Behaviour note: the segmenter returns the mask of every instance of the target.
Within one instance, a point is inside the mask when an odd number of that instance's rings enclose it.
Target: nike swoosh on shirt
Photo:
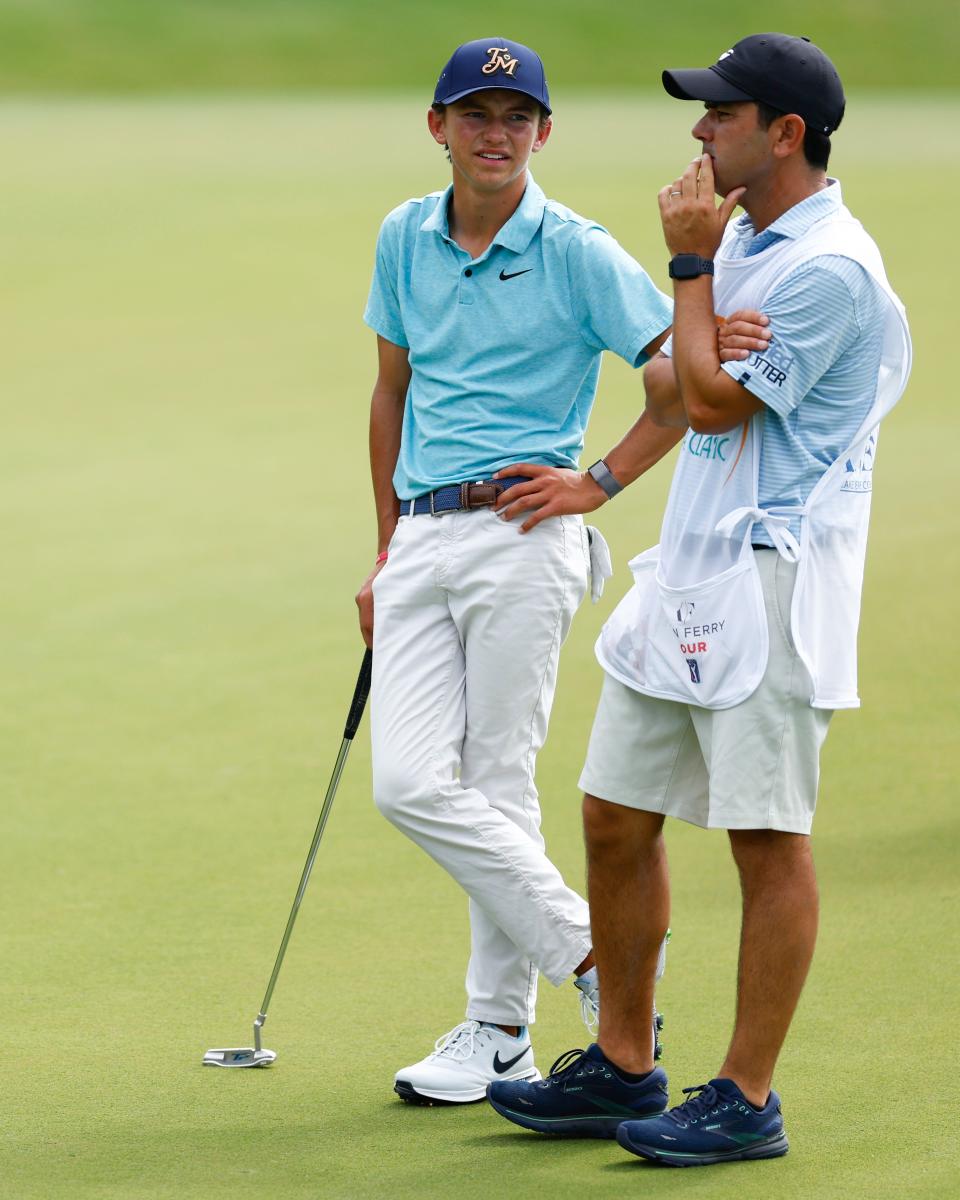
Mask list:
[[[502,281],[504,281],[515,278],[523,274],[528,273],[533,269],[529,268],[524,270],[513,273],[506,273],[502,268],[498,278]]]
[[[498,1074],[503,1073],[508,1070],[523,1058],[530,1048],[528,1045],[515,1057],[505,1062],[500,1059],[499,1050],[495,1055],[493,1065],[494,1069]]]

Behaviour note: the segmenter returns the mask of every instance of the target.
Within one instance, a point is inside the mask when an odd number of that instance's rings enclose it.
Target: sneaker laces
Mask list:
[[[599,1030],[599,988],[595,987],[588,990],[580,990],[580,1013],[582,1021],[588,1032],[595,1038]]]
[[[483,1028],[481,1024],[473,1019],[460,1024],[446,1034],[437,1039],[432,1057],[447,1057],[459,1061],[465,1061],[477,1052],[477,1039]]]
[[[685,1095],[690,1095],[689,1099],[669,1110],[665,1115],[679,1125],[684,1127],[699,1120],[709,1114],[718,1111],[720,1104],[727,1103],[711,1083],[682,1089]]]
[[[546,1077],[535,1086],[542,1088],[548,1088],[553,1086],[562,1085],[585,1060],[591,1063],[591,1068],[595,1065],[587,1057],[586,1051],[579,1048],[562,1053],[552,1065]]]

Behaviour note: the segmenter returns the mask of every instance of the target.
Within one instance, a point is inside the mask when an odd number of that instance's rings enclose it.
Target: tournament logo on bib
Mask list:
[[[847,457],[844,466],[844,478],[840,488],[842,492],[866,493],[872,491],[872,474],[875,462],[876,444],[876,434],[872,433],[867,440],[857,458]]]

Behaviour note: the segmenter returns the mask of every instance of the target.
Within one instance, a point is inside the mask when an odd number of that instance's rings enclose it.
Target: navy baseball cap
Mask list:
[[[809,127],[828,135],[840,125],[845,109],[845,97],[838,73],[828,56],[807,38],[777,33],[763,33],[746,37],[722,54],[714,65],[703,69],[670,69],[662,72],[663,86],[669,94],[679,99],[715,102],[759,101],[783,112],[791,112],[800,115]]]
[[[501,38],[482,38],[464,44],[457,48],[440,75],[434,94],[434,103],[451,103],[471,93],[500,88],[516,90],[536,100],[549,114],[551,110],[543,63],[535,52],[522,44]]]

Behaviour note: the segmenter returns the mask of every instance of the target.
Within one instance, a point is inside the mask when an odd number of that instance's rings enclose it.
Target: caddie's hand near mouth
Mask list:
[[[726,225],[745,189],[741,187],[733,189],[717,208],[714,198],[714,178],[712,162],[709,154],[705,153],[692,160],[681,177],[659,191],[658,200],[665,240],[671,255],[684,253],[695,254],[707,259],[713,259],[720,244]]]

